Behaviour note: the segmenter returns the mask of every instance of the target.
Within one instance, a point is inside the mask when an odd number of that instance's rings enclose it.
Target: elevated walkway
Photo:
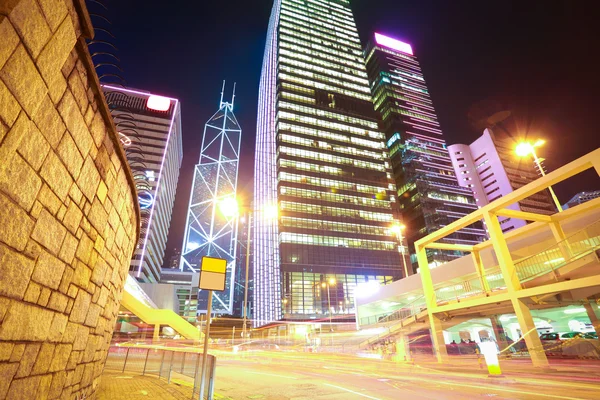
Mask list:
[[[550,216],[508,209],[510,205],[587,169],[594,168],[600,175],[600,149],[591,153],[489,204],[416,242],[415,246],[419,265],[419,273],[382,288],[381,293],[370,299],[358,300],[358,317],[361,327],[386,327],[383,333],[362,342],[361,346],[405,335],[415,330],[431,329],[434,348],[440,362],[447,357],[442,330],[471,318],[490,316],[514,312],[535,366],[546,366],[547,362],[530,311],[575,304],[585,306],[597,332],[600,327],[590,303],[600,298],[600,198]],[[490,240],[473,246],[442,243],[445,237],[483,219],[490,233]],[[457,250],[471,254],[436,268],[429,267],[426,249]],[[518,218],[532,223],[503,235],[498,217]],[[383,314],[376,314],[378,310],[388,310]]]
[[[177,332],[184,338],[192,340],[200,340],[202,336],[198,328],[188,322],[172,310],[155,308],[154,305],[131,276],[128,275],[121,303],[122,306],[133,313],[145,323],[159,328],[162,324],[169,326]]]

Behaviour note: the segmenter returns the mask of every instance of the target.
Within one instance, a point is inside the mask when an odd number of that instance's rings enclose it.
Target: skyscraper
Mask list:
[[[448,146],[452,163],[460,185],[471,190],[479,207],[483,206],[537,179],[539,176],[530,158],[521,158],[516,155],[514,150],[517,143],[511,138],[506,135],[497,135],[490,129],[486,129],[482,136],[469,145],[457,144]],[[551,215],[556,212],[556,208],[553,204],[548,191],[541,191],[508,207],[516,210],[541,214]],[[526,225],[526,221],[520,219],[500,217],[500,224],[504,232]]]
[[[177,99],[154,95],[149,92],[127,88],[104,85],[103,89],[118,131],[122,145],[136,182],[142,219],[140,238],[131,262],[130,273],[142,282],[154,283],[159,281],[161,268],[163,264],[178,179],[183,155],[180,105]],[[108,217],[109,224],[112,217]]]
[[[475,210],[477,206],[469,189],[458,185],[442,132],[418,61],[410,45],[387,36],[376,33],[366,49],[367,69],[374,99],[374,105],[381,118],[386,136],[386,144],[391,158],[401,214],[406,226],[406,236],[411,248],[416,240],[443,227]],[[478,223],[450,236],[445,242],[471,245],[484,240],[485,234],[482,225]],[[433,267],[463,255],[459,252],[428,250],[428,260]]]
[[[253,258],[254,272],[254,318],[258,325],[283,318],[315,318],[353,313],[354,287],[367,280],[384,282],[399,278],[402,274],[398,245],[390,228],[397,223],[392,206],[396,199],[385,143],[374,112],[361,46],[349,2],[344,0],[276,0],[271,14],[260,85],[256,148],[254,209],[255,231]]]
[[[219,110],[206,122],[204,131],[199,162],[195,167],[182,249],[181,270],[199,272],[202,258],[206,256],[227,259],[226,291],[213,293],[213,313],[232,313],[237,239],[237,207],[236,198],[239,158],[241,139],[241,129],[233,112],[235,89],[231,103],[223,101],[223,91],[221,95]],[[198,311],[204,311],[207,307],[207,291],[198,293]]]

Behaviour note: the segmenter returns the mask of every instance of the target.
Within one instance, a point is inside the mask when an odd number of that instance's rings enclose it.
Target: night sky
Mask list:
[[[538,155],[547,158],[547,169],[552,170],[600,146],[600,133],[596,121],[600,105],[597,54],[600,44],[597,19],[591,2],[577,1],[450,1],[354,0],[352,4],[360,35],[364,44],[374,30],[410,43],[421,64],[447,143],[470,143],[481,134],[476,121],[497,111],[510,110],[512,115],[500,126],[514,137],[545,138],[547,142]],[[204,124],[217,109],[223,78],[228,82],[227,99],[233,83],[237,82],[235,112],[243,130],[239,186],[240,196],[251,200],[258,89],[267,26],[272,4],[272,0],[206,1],[105,0],[108,11],[90,6],[92,12],[102,14],[112,22],[110,29],[127,85],[180,99],[182,103],[184,155],[165,263],[175,247],[181,247],[194,165],[198,160]],[[600,179],[589,172],[556,187],[559,200],[564,203],[581,190],[600,190]]]

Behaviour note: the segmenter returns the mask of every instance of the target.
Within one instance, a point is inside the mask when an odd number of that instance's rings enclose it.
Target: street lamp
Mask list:
[[[335,278],[329,278],[328,282],[323,282],[322,285],[323,288],[327,287],[328,303],[328,308],[330,323],[330,332],[333,332],[332,323],[332,313],[331,309],[330,292],[330,288],[331,286],[336,284],[336,282]]]
[[[546,141],[539,139],[535,143],[525,142],[525,141],[518,143],[515,149],[516,156],[524,157],[530,154],[533,156],[535,164],[536,164],[542,176],[546,175],[544,170],[541,164],[541,160],[537,156],[534,148],[542,146]],[[547,186],[550,192],[554,202],[557,208],[558,212],[562,212],[563,210],[561,205],[552,187],[553,186]]]
[[[404,237],[403,234],[404,229],[405,230],[406,226],[402,224],[397,224],[392,226],[391,231],[397,235],[398,240],[400,244],[401,251],[403,264],[404,268],[405,278],[408,277],[408,268],[406,263],[405,254],[405,248],[403,244]]]

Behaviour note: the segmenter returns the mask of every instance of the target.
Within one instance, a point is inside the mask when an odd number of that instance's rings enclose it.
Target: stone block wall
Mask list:
[[[0,399],[61,399],[92,398],[104,365],[132,253],[139,234],[139,211],[133,179],[123,153],[84,40],[93,32],[83,0],[0,0]]]

